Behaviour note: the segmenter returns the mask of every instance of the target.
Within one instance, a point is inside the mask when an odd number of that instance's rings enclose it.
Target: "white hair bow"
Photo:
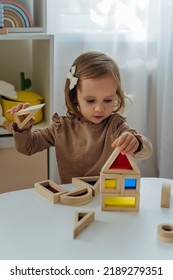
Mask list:
[[[67,77],[70,81],[69,89],[72,90],[75,86],[77,84],[78,78],[77,79],[74,75],[76,70],[76,66],[74,66],[70,69],[72,70],[67,73]]]

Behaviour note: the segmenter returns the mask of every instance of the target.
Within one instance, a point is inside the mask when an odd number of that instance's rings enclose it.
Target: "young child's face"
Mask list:
[[[109,74],[99,78],[87,79],[85,79],[80,81],[80,85],[77,91],[77,100],[79,109],[84,118],[91,122],[96,124],[100,123],[105,119],[111,115],[113,111],[115,102],[117,85],[111,74]]]

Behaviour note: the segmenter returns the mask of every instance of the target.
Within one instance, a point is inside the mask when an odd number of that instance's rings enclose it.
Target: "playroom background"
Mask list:
[[[132,98],[132,104],[128,103],[124,113],[127,117],[129,125],[151,139],[154,149],[153,156],[147,161],[139,162],[142,177],[163,177],[172,179],[173,153],[172,149],[173,135],[171,115],[173,102],[172,85],[173,26],[172,22],[173,4],[172,0],[120,0],[70,0],[33,1],[19,0],[17,1],[0,1],[0,3],[6,5],[2,10],[0,6],[0,28],[2,35],[0,35],[0,59],[1,63],[0,76],[0,81],[10,82],[19,91],[31,90],[30,101],[42,102],[41,97],[46,104],[41,116],[41,122],[44,126],[51,122],[51,115],[56,111],[60,114],[65,114],[64,89],[64,82],[69,66],[80,53],[90,50],[97,50],[105,52],[112,56],[119,63],[124,89]],[[27,167],[23,170],[23,158],[17,159],[22,162],[20,166],[20,174],[24,174],[25,169],[30,168],[33,175],[34,181],[38,181],[36,167],[40,166],[43,179],[48,176],[58,182],[58,176],[54,151],[51,149],[35,158],[25,160]],[[18,157],[14,149],[12,136],[1,126],[0,131],[0,169],[5,178],[9,180],[8,172],[14,170],[14,162],[10,160]],[[6,107],[9,100],[1,96],[1,105]],[[20,178],[21,186],[24,179]],[[3,11],[5,15],[2,21]],[[31,185],[30,177],[28,181]]]

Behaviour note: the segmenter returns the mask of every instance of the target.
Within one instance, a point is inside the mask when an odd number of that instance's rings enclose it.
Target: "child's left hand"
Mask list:
[[[127,154],[132,155],[137,150],[139,146],[139,142],[135,136],[131,133],[129,132],[125,132],[115,140],[113,142],[111,146],[114,148],[119,147],[121,153],[123,154]]]

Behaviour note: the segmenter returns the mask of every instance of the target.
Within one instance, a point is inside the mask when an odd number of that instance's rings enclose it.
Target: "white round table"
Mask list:
[[[157,226],[161,223],[173,223],[173,207],[172,196],[170,208],[160,208],[161,196],[161,189],[164,179],[154,178],[142,178],[140,190],[140,208],[139,212],[115,212],[101,211],[100,196],[99,194],[88,204],[81,206],[67,206],[59,204],[52,204],[33,189],[23,190],[0,194],[0,260],[7,260],[31,259],[36,260],[48,259],[65,260],[112,260],[147,260],[151,259],[156,260],[164,260],[173,259],[173,243],[166,243],[162,242],[157,239]],[[75,239],[73,239],[74,215],[76,211],[95,211],[95,221],[91,224]],[[69,185],[63,185],[63,187],[69,187]]]

